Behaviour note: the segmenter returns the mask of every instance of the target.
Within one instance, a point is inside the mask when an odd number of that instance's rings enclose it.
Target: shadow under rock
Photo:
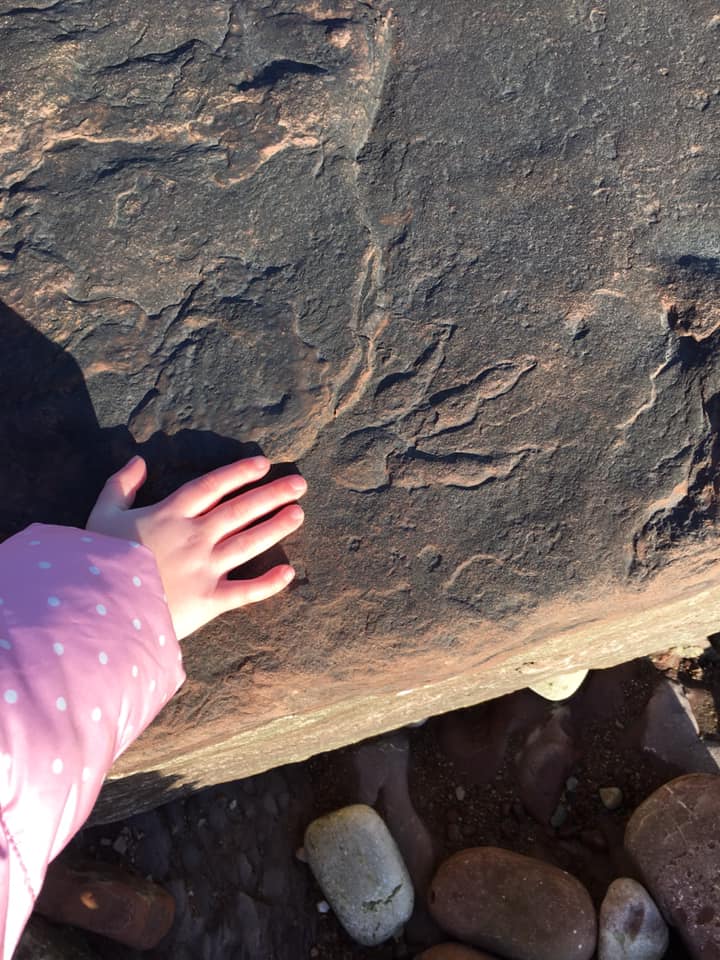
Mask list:
[[[146,459],[149,478],[136,499],[139,506],[156,502],[187,481],[234,460],[263,453],[258,444],[243,442],[208,431],[183,429],[172,436],[160,431],[139,445],[125,425],[103,428],[99,423],[80,367],[71,354],[45,336],[0,300],[0,448],[3,452],[3,464],[0,473],[0,540],[15,534],[34,521],[83,527],[106,478],[138,453]],[[277,564],[288,562],[280,545],[239,570],[232,576],[255,577]],[[275,464],[263,482],[298,471],[294,463]]]

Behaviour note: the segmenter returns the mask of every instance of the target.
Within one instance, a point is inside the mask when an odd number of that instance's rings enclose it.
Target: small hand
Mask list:
[[[154,552],[177,636],[180,640],[223,613],[267,598],[283,589],[294,577],[294,569],[287,565],[276,566],[262,576],[249,580],[227,580],[228,572],[262,553],[300,527],[304,518],[303,509],[294,501],[306,492],[306,483],[298,474],[271,481],[220,504],[222,498],[265,476],[271,465],[264,456],[245,459],[222,467],[184,485],[159,503],[147,507],[131,509],[136,495],[148,475],[143,458],[135,457],[123,468],[108,479],[89,517],[87,529],[112,536],[140,542]],[[251,525],[277,510],[273,518]]]

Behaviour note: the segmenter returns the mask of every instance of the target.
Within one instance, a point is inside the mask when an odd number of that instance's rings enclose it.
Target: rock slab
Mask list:
[[[678,931],[694,960],[707,960],[720,955],[720,909],[717,905],[717,892],[720,879],[720,776],[709,774],[690,774],[673,780],[659,788],[636,809],[627,826],[624,845],[640,872],[647,887],[668,923]]]
[[[718,133],[720,57],[714,0],[562,0],[442,0],[92,0],[0,0],[0,302],[0,450],[0,536],[34,520],[82,524],[107,473],[139,449],[149,460],[148,500],[255,443],[274,461],[293,461],[309,481],[305,527],[283,548],[300,571],[292,592],[218,622],[185,643],[190,683],[116,770],[135,781],[107,789],[110,814],[162,798],[164,789],[247,774],[554,676],[660,648],[669,632],[680,642],[710,633],[719,613],[695,597],[642,629],[625,623],[611,641],[596,634],[619,604],[616,589],[644,596],[654,578],[715,515],[714,454],[720,416]],[[598,613],[566,606],[567,595],[604,601]],[[670,577],[676,591],[688,582],[685,570]]]
[[[495,847],[477,847],[458,852],[442,863],[432,881],[429,897],[431,914],[442,928],[458,939],[511,960],[589,960],[595,950],[597,933],[596,913],[588,892],[577,879],[561,869],[536,859]]]
[[[661,960],[667,948],[669,937],[668,928],[655,903],[642,885],[630,878],[618,878],[611,883],[601,906],[599,917],[598,960]]]
[[[336,916],[350,936],[363,945],[374,946],[388,939],[410,918],[414,903],[414,894],[410,877],[397,847],[384,822],[372,808],[363,804],[355,804],[336,811],[312,822],[306,830],[304,844],[308,863]]]

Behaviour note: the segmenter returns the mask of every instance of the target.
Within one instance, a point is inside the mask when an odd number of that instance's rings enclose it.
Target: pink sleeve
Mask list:
[[[10,959],[39,891],[48,865],[88,817],[110,765],[146,727],[185,680],[181,656],[152,552],[139,544],[71,528],[36,524],[0,545],[0,938],[3,960]]]

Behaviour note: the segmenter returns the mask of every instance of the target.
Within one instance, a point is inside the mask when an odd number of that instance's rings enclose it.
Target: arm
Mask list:
[[[57,855],[88,817],[112,761],[144,730],[184,680],[178,641],[218,614],[277,592],[292,579],[292,567],[277,567],[255,581],[227,581],[226,572],[280,540],[303,521],[299,506],[288,506],[248,531],[250,524],[299,496],[303,486],[286,477],[218,505],[220,499],[242,484],[260,478],[270,466],[261,458],[228,466],[182,488],[158,505],[131,510],[132,499],[145,477],[145,464],[138,458],[108,481],[85,530],[35,525],[0,545],[0,938],[3,958],[10,958],[42,884],[48,862]]]

